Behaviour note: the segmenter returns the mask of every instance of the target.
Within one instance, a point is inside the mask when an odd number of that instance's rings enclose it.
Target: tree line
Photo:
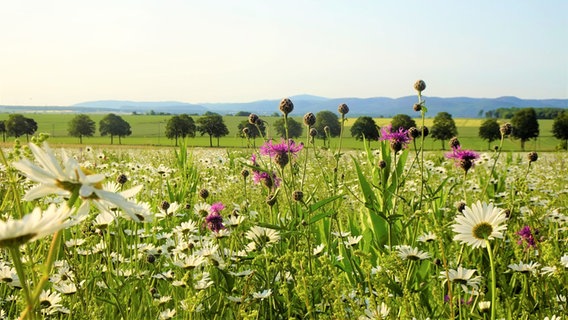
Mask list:
[[[485,117],[489,118],[512,119],[516,113],[523,109],[515,107],[509,108],[498,108],[494,110],[490,110],[485,112]],[[557,118],[560,114],[564,112],[565,109],[559,108],[546,107],[542,108],[530,108],[535,111],[537,119],[553,119]]]
[[[176,147],[180,138],[195,137],[197,133],[209,136],[209,143],[212,147],[214,137],[219,147],[219,139],[230,133],[221,115],[213,112],[207,112],[195,121],[191,116],[184,114],[172,116],[167,122],[165,130],[166,137],[175,141]],[[409,116],[405,114],[399,114],[393,117],[391,123],[391,130],[410,130],[414,128],[436,140],[441,141],[442,149],[445,149],[445,142],[458,135],[458,131],[455,122],[450,114],[446,112],[440,112],[434,117],[432,128],[417,128],[415,121]],[[511,136],[520,141],[523,151],[526,142],[539,136],[538,114],[534,108],[517,109],[510,120],[513,129]],[[29,140],[29,136],[34,135],[38,128],[37,122],[20,114],[10,114],[7,120],[0,121],[0,132],[5,143],[7,136],[19,137],[24,136]],[[316,120],[309,135],[324,140],[324,144],[332,137],[340,136],[341,128],[339,118],[335,113],[328,111],[320,111],[315,116]],[[116,136],[120,145],[123,138],[132,135],[130,124],[118,115],[111,113],[99,120],[99,132],[101,136],[109,136],[112,145]],[[380,129],[372,118],[367,116],[360,116],[352,125],[350,132],[355,139],[368,141],[377,140],[380,136]],[[92,137],[96,132],[96,124],[88,115],[78,114],[68,123],[68,132],[70,136],[79,138],[79,142],[83,143],[83,137]],[[265,137],[267,128],[264,121],[255,115],[255,120],[251,121],[250,117],[238,124],[238,135],[254,144],[256,138]],[[280,137],[299,138],[303,133],[303,125],[295,119],[282,117],[272,124],[273,135]],[[500,125],[496,118],[488,118],[479,127],[479,137],[488,142],[488,149],[492,142],[501,139]],[[555,137],[563,141],[561,147],[567,150],[568,140],[568,110],[564,110],[555,117],[552,132]]]

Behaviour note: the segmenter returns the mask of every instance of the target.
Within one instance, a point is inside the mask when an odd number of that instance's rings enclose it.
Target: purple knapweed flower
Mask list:
[[[381,128],[380,136],[379,140],[384,141],[386,140],[390,142],[391,149],[396,152],[400,151],[402,148],[406,147],[409,142],[411,141],[411,137],[409,136],[408,131],[401,127],[396,131],[392,131],[392,125],[390,124]]]
[[[214,232],[218,232],[220,230],[226,228],[223,224],[223,219],[221,215],[219,213],[213,212],[208,215],[205,219],[205,221],[207,228]]]
[[[446,158],[450,159],[454,159],[457,166],[461,167],[466,173],[474,165],[474,161],[479,158],[479,154],[476,152],[471,150],[467,150],[461,149],[461,145],[456,148],[453,148],[452,151],[445,154]]]
[[[289,155],[296,156],[299,151],[303,149],[303,144],[296,144],[291,138],[287,141],[283,140],[278,144],[274,144],[272,140],[268,141],[260,147],[260,152],[261,154],[270,156],[282,168],[288,164],[289,160]]]
[[[217,202],[217,203],[212,204],[210,208],[210,213],[215,213],[220,214],[220,211],[224,209],[225,207],[221,202]]]
[[[253,180],[256,184],[261,183],[265,185],[269,188],[275,187],[279,187],[280,183],[280,179],[277,177],[275,173],[269,174],[268,172],[262,171],[256,169],[252,169],[253,176]],[[256,167],[258,167],[258,165],[256,159],[256,154],[252,154],[251,159],[252,165]]]
[[[530,226],[525,226],[520,230],[516,233],[516,234],[520,236],[521,238],[517,241],[518,245],[522,245],[525,241],[528,246],[528,248],[532,248],[530,247],[536,248],[536,241],[534,237],[531,229]],[[537,232],[535,229],[535,233]]]

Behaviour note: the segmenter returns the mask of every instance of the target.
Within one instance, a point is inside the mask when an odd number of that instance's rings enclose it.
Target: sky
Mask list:
[[[413,83],[420,78],[426,82],[425,96],[493,98],[508,95],[529,99],[568,98],[568,0],[395,1],[367,0],[340,1],[336,0],[210,0],[204,1],[182,0],[18,0],[0,0],[0,105],[64,106],[94,100],[173,101],[194,103],[217,102],[246,102],[308,94],[330,98],[353,97],[398,97],[414,95]]]

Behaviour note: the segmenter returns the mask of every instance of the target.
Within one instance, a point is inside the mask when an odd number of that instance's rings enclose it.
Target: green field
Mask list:
[[[122,144],[132,146],[174,146],[174,141],[166,138],[164,134],[166,124],[171,115],[139,115],[125,114],[120,116],[131,125],[132,135],[122,139]],[[29,118],[33,118],[38,124],[38,133],[48,133],[50,137],[50,142],[60,144],[79,144],[79,138],[67,136],[68,123],[76,114],[68,113],[29,113],[24,115]],[[488,143],[478,138],[478,128],[484,119],[455,119],[461,143],[466,148],[478,150],[487,150]],[[560,142],[552,136],[551,131],[553,120],[539,120],[541,136],[536,140],[529,141],[526,145],[526,150],[553,151]],[[247,144],[246,140],[239,137],[237,127],[240,122],[247,120],[247,117],[231,116],[225,116],[224,120],[230,132],[228,136],[221,138],[219,142],[221,147],[245,147]],[[92,137],[83,138],[83,145],[101,145],[110,144],[110,137],[101,137],[98,133],[98,122],[107,114],[90,114],[91,119],[97,123],[97,133]],[[348,118],[346,122],[346,128],[343,141],[343,147],[350,149],[361,149],[363,144],[350,136],[350,127],[357,118]],[[188,139],[188,146],[209,146],[209,136],[199,136]],[[520,150],[520,141],[505,140],[503,146],[503,150]],[[433,150],[441,149],[441,142],[427,139],[426,148]],[[279,117],[262,117],[268,123],[267,130],[267,136],[272,137],[271,124]],[[381,126],[388,124],[392,120],[388,118],[375,118],[376,123]],[[427,127],[432,127],[432,117],[424,120]],[[0,120],[6,120],[10,114],[0,114]],[[323,146],[323,141],[319,140],[315,143]],[[416,123],[420,126],[421,120],[415,119]],[[297,116],[296,120],[302,122],[302,118]],[[199,116],[193,116],[194,120],[198,120]],[[337,143],[337,139],[333,139],[332,144]],[[115,144],[118,144],[118,139],[115,139]],[[13,141],[10,137],[7,142]],[[217,144],[215,138],[213,144]]]

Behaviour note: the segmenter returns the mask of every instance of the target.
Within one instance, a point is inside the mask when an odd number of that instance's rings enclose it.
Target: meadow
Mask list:
[[[133,135],[123,138],[122,144],[130,146],[174,146],[175,142],[165,137],[164,133],[166,124],[172,115],[143,115],[121,114],[120,116],[131,125]],[[35,120],[38,124],[38,133],[46,133],[50,135],[50,141],[53,143],[69,145],[79,145],[79,138],[71,137],[67,134],[68,124],[75,115],[70,113],[30,113],[24,115]],[[478,137],[479,127],[484,120],[478,118],[474,119],[458,118],[454,121],[458,129],[458,137],[470,148],[476,150],[488,150],[488,143]],[[554,151],[560,142],[551,133],[553,120],[539,119],[540,135],[537,139],[527,142],[526,149],[538,151]],[[237,116],[224,116],[223,119],[229,130],[230,134],[220,139],[220,147],[236,148],[247,147],[246,139],[241,138],[238,131],[238,124],[247,120],[247,117]],[[342,140],[343,147],[349,149],[362,149],[363,145],[352,137],[349,130],[356,119],[355,117],[347,117],[345,123],[345,130]],[[110,137],[101,137],[98,131],[98,122],[107,114],[88,114],[97,125],[97,133],[92,137],[86,137],[82,140],[84,145],[101,145],[110,144]],[[188,139],[187,145],[193,147],[209,147],[209,137],[198,135],[194,138]],[[503,144],[503,150],[510,151],[521,151],[520,142],[510,139],[506,139]],[[442,146],[441,141],[435,141],[427,138],[424,146],[424,150],[440,150]],[[280,117],[269,116],[261,118],[268,124],[267,136],[272,137],[270,126]],[[391,122],[391,118],[374,118],[377,125],[384,126]],[[425,118],[424,122],[427,127],[432,128],[432,118]],[[8,114],[0,114],[0,120],[8,119]],[[419,126],[422,122],[422,118],[414,118]],[[331,144],[337,145],[338,138],[333,138]],[[291,117],[301,123],[303,117]],[[323,141],[319,140],[315,142],[323,147]],[[193,116],[196,121],[200,116]],[[495,141],[489,146],[493,148]],[[500,120],[504,124],[507,120]]]
[[[568,184],[566,152],[526,153],[506,150],[507,133],[505,129],[496,149],[476,152],[464,135],[451,151],[438,151],[427,138],[410,141],[408,134],[384,131],[381,140],[368,144],[339,137],[328,149],[309,139],[258,141],[256,147],[208,148],[196,147],[189,138],[178,147],[131,146],[127,137],[122,146],[99,145],[88,139],[83,146],[62,144],[53,125],[53,136],[37,135],[29,144],[19,141],[7,143],[0,154],[0,318],[13,319],[381,319],[566,319],[568,272]],[[152,128],[166,119],[135,116]],[[475,127],[478,120],[464,119],[462,128]],[[352,120],[341,116],[344,132]]]

